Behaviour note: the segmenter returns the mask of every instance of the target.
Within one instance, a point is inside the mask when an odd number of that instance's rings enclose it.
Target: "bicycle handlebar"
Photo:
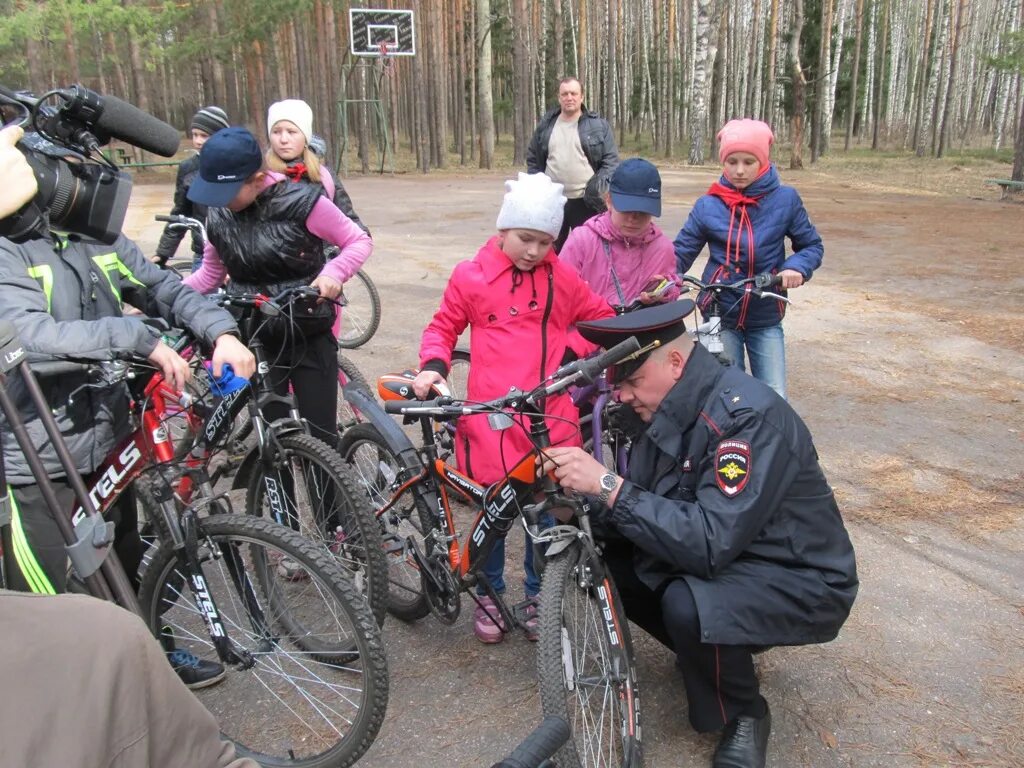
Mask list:
[[[491,768],[541,768],[570,737],[570,729],[568,724],[562,717],[546,716],[542,722],[520,743],[508,757]]]
[[[788,297],[766,290],[766,289],[782,285],[782,279],[780,275],[771,273],[763,273],[739,280],[731,283],[718,282],[712,283],[706,283],[692,276],[684,275],[680,278],[683,284],[689,283],[701,290],[707,290],[719,292],[723,289],[728,289],[739,292],[749,292],[761,298],[770,298],[779,300],[788,303],[792,303]]]
[[[322,299],[343,307],[342,302],[322,296],[317,289],[309,285],[300,285],[287,288],[275,296],[271,297],[261,293],[219,294],[212,298],[221,306],[232,306],[249,309],[257,309],[266,315],[273,317],[279,316],[284,313],[283,305],[304,298],[311,298]]]
[[[600,354],[564,365],[537,387],[527,393],[514,388],[505,396],[483,403],[455,400],[449,396],[416,402],[403,400],[384,402],[384,408],[387,413],[420,417],[453,418],[486,412],[490,413],[506,409],[524,411],[545,397],[561,392],[581,380],[592,382],[608,367],[628,360],[640,351],[640,343],[632,336]]]

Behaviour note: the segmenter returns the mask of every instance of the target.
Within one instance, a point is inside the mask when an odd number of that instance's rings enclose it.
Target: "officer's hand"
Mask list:
[[[147,358],[160,369],[167,384],[177,391],[181,391],[191,376],[191,370],[189,364],[176,352],[162,341],[158,341],[157,345]]]
[[[782,282],[781,287],[785,289],[795,288],[801,286],[804,282],[804,277],[800,272],[790,269],[786,269],[777,273]]]
[[[214,377],[221,377],[223,364],[230,364],[236,376],[249,379],[254,376],[256,363],[254,355],[238,338],[230,334],[223,334],[217,338],[211,360]]]
[[[545,473],[553,470],[556,479],[563,488],[595,496],[599,495],[601,491],[600,478],[609,470],[580,447],[552,447],[544,450],[544,456],[541,469]],[[609,498],[609,507],[613,504],[624,480],[618,478],[617,486]]]
[[[430,370],[422,370],[416,376],[413,382],[413,390],[417,397],[422,400],[427,398],[430,393],[430,389],[435,384],[439,384],[444,382],[444,378],[440,373]]]
[[[330,277],[322,274],[312,281],[311,286],[316,288],[322,297],[333,300],[338,298],[342,291],[342,283]]]
[[[37,181],[33,171],[23,155],[15,146],[24,134],[23,129],[17,126],[11,126],[0,131],[0,176],[3,180],[0,190],[0,218],[5,217],[17,211],[37,193]]]

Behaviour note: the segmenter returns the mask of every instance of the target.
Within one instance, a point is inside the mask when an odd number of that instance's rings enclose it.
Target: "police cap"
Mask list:
[[[690,299],[682,299],[648,307],[621,315],[601,320],[578,322],[576,328],[584,338],[607,349],[633,335],[641,345],[636,357],[627,360],[609,369],[608,376],[611,383],[618,383],[634,373],[658,347],[681,336],[686,330],[683,319],[692,313],[695,305]]]

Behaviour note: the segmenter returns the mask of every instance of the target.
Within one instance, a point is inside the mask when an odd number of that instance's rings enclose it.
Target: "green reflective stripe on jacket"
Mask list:
[[[14,558],[26,581],[33,592],[39,594],[56,595],[56,591],[32,551],[22,526],[19,508],[14,495],[8,486],[8,491],[12,511],[11,534]]]
[[[54,279],[52,266],[46,265],[36,265],[28,268],[28,275],[34,279],[39,280],[46,299],[48,313],[52,310],[52,295]]]
[[[115,275],[120,275],[139,286],[144,287],[146,286],[135,277],[131,270],[123,263],[116,252],[91,257],[94,262],[103,272],[106,276],[111,287],[112,291],[120,302],[121,294],[119,287],[119,280],[115,280]]]

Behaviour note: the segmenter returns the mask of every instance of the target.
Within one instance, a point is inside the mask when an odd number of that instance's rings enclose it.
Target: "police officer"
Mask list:
[[[734,367],[726,367],[685,333],[684,317],[694,310],[688,299],[576,326],[584,337],[607,348],[634,334],[648,352],[611,372],[623,402],[631,406],[647,427],[633,446],[627,478],[616,476],[579,448],[548,448],[548,464],[564,488],[596,496],[607,508],[608,539],[605,554],[629,618],[674,651],[685,683],[691,725],[700,732],[723,731],[711,765],[715,768],[764,767],[771,719],[768,704],[761,695],[751,655],[770,646],[821,643],[834,639],[848,615],[858,588],[853,549],[807,428],[795,411],[767,386]]]

